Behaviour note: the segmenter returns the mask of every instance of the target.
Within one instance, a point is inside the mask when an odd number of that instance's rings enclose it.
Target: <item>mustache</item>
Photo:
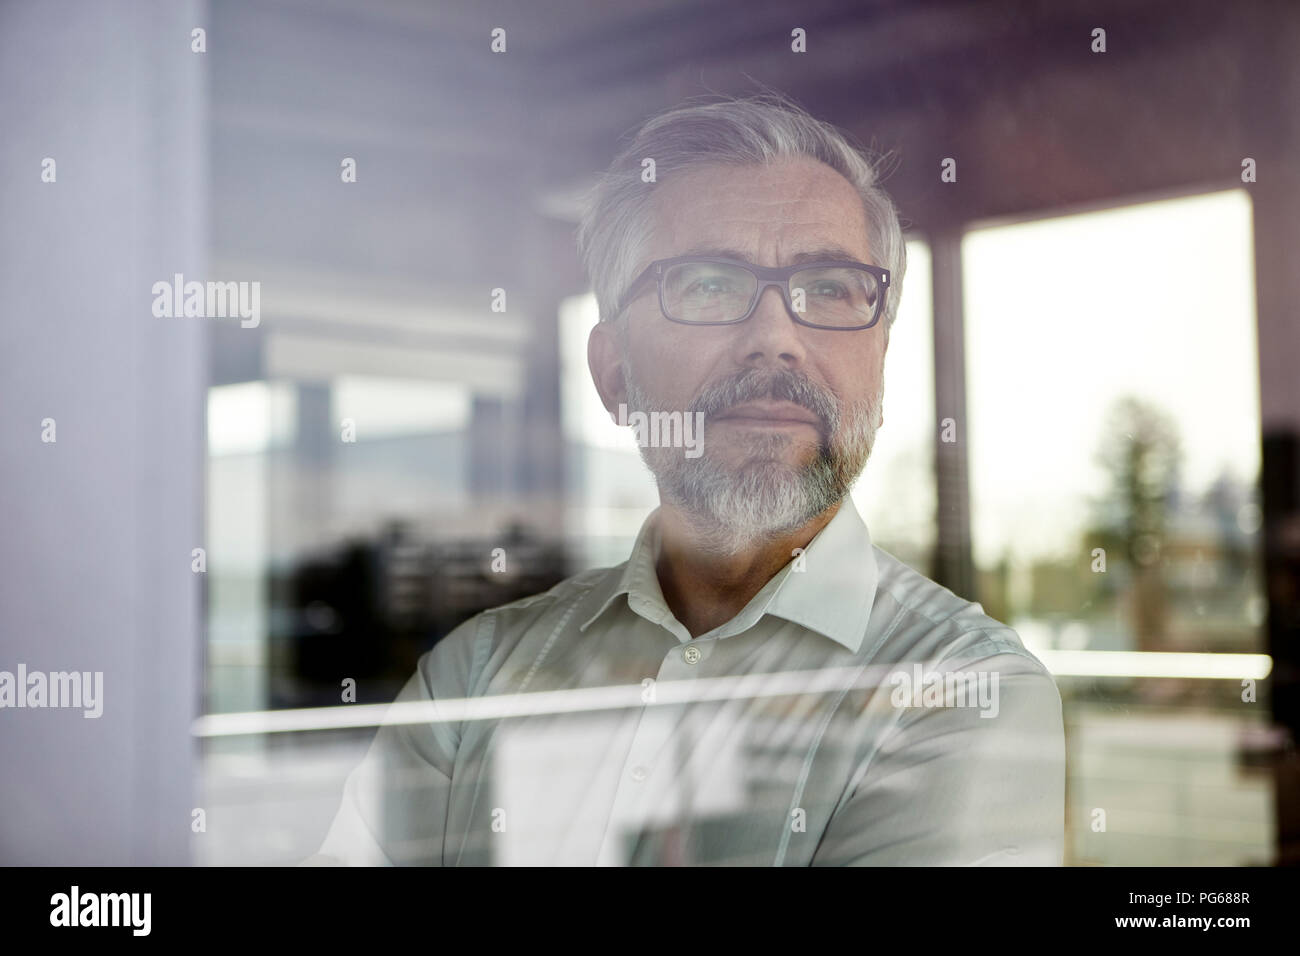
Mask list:
[[[835,434],[839,423],[839,406],[833,393],[815,383],[804,373],[789,369],[765,369],[747,368],[709,385],[691,404],[688,412],[704,412],[705,420],[744,403],[763,400],[786,401],[799,405],[814,414],[820,420],[827,435]]]

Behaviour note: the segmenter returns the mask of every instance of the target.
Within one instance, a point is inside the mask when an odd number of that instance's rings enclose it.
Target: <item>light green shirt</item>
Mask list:
[[[847,496],[834,519],[729,622],[694,639],[666,606],[655,571],[658,511],[647,517],[626,564],[576,575],[539,595],[481,613],[457,628],[424,655],[365,757],[346,782],[341,808],[314,862],[445,865],[779,865],[1060,864],[1063,850],[1064,748],[1060,697],[1051,676],[1008,627],[873,545],[864,522]]]

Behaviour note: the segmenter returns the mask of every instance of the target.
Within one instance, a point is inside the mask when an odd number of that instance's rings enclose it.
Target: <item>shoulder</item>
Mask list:
[[[964,599],[882,549],[873,547],[879,576],[872,621],[880,614],[881,625],[873,630],[872,656],[879,662],[926,662],[947,668],[997,658],[1000,669],[1039,674],[1050,679],[1050,673],[1040,660],[1026,648],[1014,629],[988,615],[981,604]]]
[[[420,658],[420,669],[432,686],[435,682],[445,685],[449,679],[455,681],[458,694],[471,695],[490,659],[503,649],[507,651],[526,634],[571,623],[576,627],[586,619],[583,613],[604,591],[612,591],[622,571],[622,566],[585,571],[562,580],[546,591],[482,611],[463,622],[442,638]],[[585,613],[594,613],[595,606]]]
[[[483,611],[477,616],[481,626],[499,632],[514,630],[520,627],[531,627],[549,616],[560,615],[570,620],[579,616],[581,610],[600,594],[614,588],[625,565],[587,570],[562,580],[546,591]]]

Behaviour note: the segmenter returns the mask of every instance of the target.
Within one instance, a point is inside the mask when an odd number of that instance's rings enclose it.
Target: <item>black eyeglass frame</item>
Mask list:
[[[655,277],[661,314],[667,319],[687,326],[710,326],[738,324],[750,319],[767,287],[775,285],[779,289],[788,314],[797,323],[808,327],[833,331],[860,331],[875,327],[884,311],[890,276],[889,270],[863,263],[843,260],[820,260],[783,267],[764,267],[740,260],[718,257],[688,255],[655,260],[634,280],[615,313],[620,316],[639,294],[637,290],[648,278]],[[758,284],[749,307],[741,317],[731,320],[712,322],[696,322],[675,318],[669,314],[664,300],[663,277],[669,267],[688,262],[719,264],[741,267],[755,276]],[[793,307],[789,283],[794,274],[807,269],[832,268],[852,268],[873,274],[879,280],[880,290],[875,311],[869,323],[855,326],[830,326],[817,324],[804,319]]]

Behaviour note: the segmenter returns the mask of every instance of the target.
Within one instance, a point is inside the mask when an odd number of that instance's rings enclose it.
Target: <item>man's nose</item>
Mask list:
[[[737,327],[738,336],[735,346],[735,356],[739,364],[757,366],[772,366],[797,367],[804,362],[806,352],[800,333],[801,327],[794,322],[787,310],[781,288],[768,285],[761,293],[753,314]]]

